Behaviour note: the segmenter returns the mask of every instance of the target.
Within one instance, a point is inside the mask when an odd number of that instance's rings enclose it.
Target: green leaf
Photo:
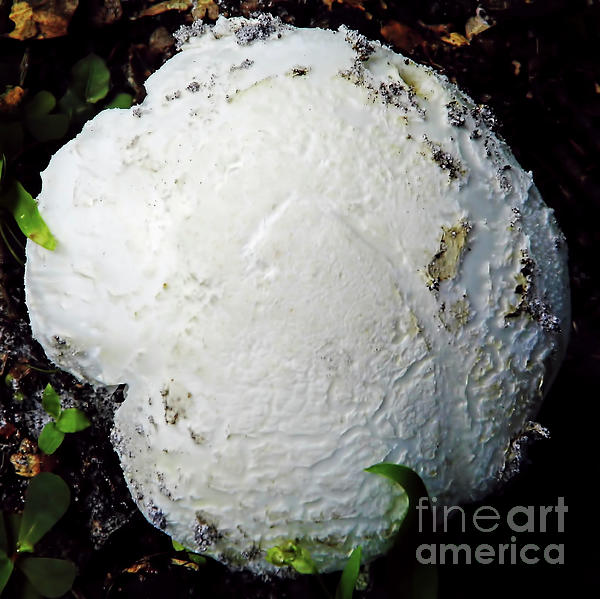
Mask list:
[[[44,409],[48,414],[56,419],[60,416],[61,410],[61,401],[59,396],[52,386],[48,383],[43,392],[42,397],[42,405]]]
[[[92,53],[77,62],[72,68],[72,87],[75,93],[83,100],[89,103],[95,103],[102,99],[107,95],[109,90],[110,74],[105,62],[102,58]]]
[[[69,408],[62,411],[56,423],[58,429],[64,433],[73,433],[81,431],[89,427],[91,423],[85,414],[80,410],[76,408]]]
[[[1,595],[9,580],[12,574],[14,567],[14,563],[9,557],[3,549],[0,549],[0,595]]]
[[[88,104],[79,98],[73,90],[69,88],[59,101],[59,105],[60,109],[67,117],[81,123],[89,119],[94,113],[93,108]]]
[[[194,563],[198,565],[205,565],[207,562],[206,558],[198,554],[192,552],[188,552],[187,555],[189,560]]]
[[[25,504],[18,536],[17,548],[18,552],[31,552],[36,544],[56,523],[65,514],[70,502],[70,490],[64,481],[57,475],[50,473],[41,473],[31,479],[26,493]]]
[[[37,591],[45,597],[52,598],[60,597],[71,589],[76,575],[76,568],[74,564],[67,560],[48,558],[40,558],[32,557],[23,559],[18,562],[18,567],[24,574]]]
[[[402,561],[403,567],[402,573],[404,580],[397,579],[398,589],[402,596],[408,599],[437,599],[438,585],[437,566],[420,564],[415,558],[414,547],[417,537],[417,509],[420,497],[430,499],[425,485],[419,475],[413,470],[405,466],[385,462],[371,466],[365,471],[380,475],[389,479],[402,487],[407,495],[409,503],[407,512],[402,525],[402,531],[406,532],[406,537],[403,537],[401,547],[405,548],[407,562]]]
[[[298,572],[302,574],[316,574],[317,570],[309,552],[297,544],[292,541],[287,541],[282,545],[273,547],[267,550],[266,561],[278,567],[291,567]]]
[[[66,133],[69,125],[69,118],[64,114],[48,114],[53,110],[56,105],[56,99],[51,93],[43,90],[37,93],[34,97],[25,107],[25,114],[27,127],[32,135],[40,142],[63,138]]]
[[[29,118],[41,117],[46,115],[52,111],[56,105],[56,100],[53,94],[47,91],[43,90],[35,95],[24,107],[25,116]]]
[[[126,109],[130,108],[133,102],[133,95],[126,93],[119,93],[104,107],[108,109],[117,108],[122,109]]]
[[[37,141],[44,142],[63,138],[67,133],[69,125],[69,118],[64,114],[52,114],[41,117],[27,119],[27,126],[31,134]]]
[[[38,446],[45,454],[50,455],[54,453],[62,443],[66,434],[58,429],[55,422],[48,422],[42,430],[38,439]]]
[[[39,212],[36,200],[30,195],[18,181],[14,180],[3,189],[0,198],[0,205],[10,210],[23,234],[46,249],[54,250],[56,246],[56,240],[46,225]]]
[[[171,539],[172,541],[172,545],[174,550],[179,552],[180,551],[184,551],[185,549],[185,547],[181,544],[176,541],[177,540]]]
[[[6,158],[4,154],[0,152],[0,182],[1,182],[4,176],[6,169]]]
[[[335,599],[352,599],[357,579],[359,574],[362,555],[362,548],[359,546],[352,551],[342,573],[340,581],[336,590]]]

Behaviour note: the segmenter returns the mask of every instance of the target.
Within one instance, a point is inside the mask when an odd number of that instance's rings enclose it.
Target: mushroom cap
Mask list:
[[[439,74],[353,32],[292,28],[266,16],[250,19],[219,19],[215,27],[197,26],[179,32],[183,50],[149,78],[145,102],[130,110],[105,110],[85,125],[81,133],[56,153],[44,174],[39,207],[59,243],[54,253],[27,243],[26,296],[33,332],[51,360],[80,379],[99,385],[127,384],[127,397],[115,416],[113,439],[133,498],[148,519],[186,547],[256,571],[274,569],[264,561],[264,550],[292,538],[304,545],[322,571],[341,568],[350,549],[361,544],[367,560],[388,549],[408,504],[403,490],[363,469],[384,460],[415,468],[441,505],[478,500],[495,487],[517,440],[538,408],[564,353],[570,318],[565,242],[551,212],[504,142],[492,132],[490,115]]]

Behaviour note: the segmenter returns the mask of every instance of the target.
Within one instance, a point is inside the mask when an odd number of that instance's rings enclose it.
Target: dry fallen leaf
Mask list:
[[[196,19],[202,19],[207,18],[213,20],[217,18],[219,14],[219,8],[217,4],[212,0],[197,0],[197,1],[192,11],[192,16]]]
[[[21,40],[29,39],[37,34],[37,28],[33,16],[33,10],[28,2],[15,2],[12,6],[9,18],[15,23],[15,27],[13,31],[9,33],[9,37]]]
[[[42,39],[54,38],[66,35],[69,23],[79,3],[79,0],[46,0],[36,1],[31,0],[13,2],[9,17],[15,24],[15,29],[8,34],[11,38],[22,40],[33,38]]]
[[[360,10],[365,11],[363,4],[365,0],[323,0],[323,2],[328,8],[331,11],[334,3],[344,4],[349,6],[353,8],[356,8]]]
[[[453,32],[446,36],[442,36],[440,39],[446,43],[451,45],[458,46],[468,45],[470,42],[466,37],[461,34],[456,32]]]
[[[467,39],[471,40],[474,37],[480,34],[488,29],[493,26],[493,22],[490,21],[485,18],[485,12],[478,8],[475,16],[469,18],[466,23],[465,28],[465,32]]]
[[[154,16],[171,10],[184,11],[190,9],[193,5],[193,0],[167,0],[150,6],[147,8],[139,12],[137,16],[139,17]]]
[[[16,86],[11,88],[1,95],[0,96],[0,113],[8,114],[13,112],[17,109],[25,95],[25,91],[21,86]]]
[[[17,452],[10,456],[10,461],[14,468],[17,475],[29,478],[33,477],[42,472],[43,460],[38,451],[37,445],[25,437],[21,443]]]
[[[397,48],[406,52],[410,52],[420,45],[424,43],[423,37],[416,31],[410,27],[402,23],[392,20],[381,28],[381,34],[384,38],[384,39],[392,44]]]

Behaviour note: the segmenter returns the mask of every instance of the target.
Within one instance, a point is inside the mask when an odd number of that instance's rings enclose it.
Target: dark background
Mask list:
[[[480,0],[433,1],[399,0],[294,1],[225,0],[218,5],[219,14],[238,15],[264,9],[297,26],[336,28],[343,23],[445,73],[477,101],[489,105],[497,117],[497,131],[505,138],[523,167],[531,171],[546,203],[553,208],[568,241],[573,308],[571,339],[566,361],[536,420],[551,431],[551,438],[529,443],[521,470],[499,493],[483,501],[505,515],[513,505],[555,505],[561,495],[568,507],[564,533],[522,533],[517,544],[565,543],[565,565],[444,566],[440,568],[440,598],[599,596],[600,541],[597,450],[600,395],[598,389],[600,363],[598,286],[600,111],[600,6],[594,0]],[[75,500],[67,515],[39,550],[76,561],[80,571],[72,596],[79,598],[126,597],[319,597],[319,587],[310,579],[282,582],[261,581],[212,564],[198,572],[174,563],[170,540],[146,523],[132,505],[107,438],[111,411],[97,409],[103,397],[60,373],[43,373],[25,367],[28,363],[52,369],[29,336],[22,296],[22,268],[0,247],[0,339],[1,375],[17,374],[17,384],[26,399],[16,403],[13,388],[0,384],[0,500],[5,511],[20,509],[27,480],[16,475],[9,459],[27,435],[35,440],[40,391],[48,381],[93,417],[94,427],[66,441],[54,460],[41,466],[61,474],[73,489]],[[59,98],[66,88],[71,64],[92,51],[106,59],[111,71],[113,88],[143,98],[142,81],[174,52],[162,28],[169,32],[191,19],[189,10],[164,10],[151,17],[139,14],[157,2],[96,0],[79,4],[68,24],[68,34],[51,39],[9,40],[11,1],[0,3],[0,95],[14,81],[26,47],[30,62],[22,87],[30,92],[48,88]],[[34,195],[39,191],[39,172],[62,141],[31,145],[11,160],[10,169]],[[398,597],[403,565],[395,553],[376,563],[368,597]],[[502,527],[494,533],[471,535],[448,533],[439,542],[499,545],[509,542],[511,531]],[[465,34],[465,22],[482,7],[493,26],[460,46],[448,42],[451,33]],[[50,5],[59,13],[69,2],[29,2],[33,6]],[[335,586],[336,576],[326,578],[326,584]]]

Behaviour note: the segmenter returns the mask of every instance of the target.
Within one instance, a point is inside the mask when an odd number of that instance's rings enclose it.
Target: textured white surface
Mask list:
[[[368,559],[386,549],[406,499],[385,480],[362,470],[383,459],[414,467],[440,502],[457,503],[484,496],[503,469],[509,447],[537,408],[563,354],[569,322],[566,251],[552,214],[506,146],[489,131],[484,112],[438,74],[351,33],[285,28],[265,18],[253,21],[220,19],[215,28],[203,30],[147,82],[148,97],[137,109],[104,111],[85,126],[81,134],[57,153],[44,173],[40,209],[60,244],[53,253],[28,243],[26,290],[33,331],[51,359],[80,378],[101,384],[128,383],[127,399],[116,415],[114,438],[133,497],[148,518],[186,546],[256,570],[267,567],[262,550],[288,539],[300,539],[323,570],[340,568],[348,551],[361,543]],[[452,260],[452,240],[463,241]]]

